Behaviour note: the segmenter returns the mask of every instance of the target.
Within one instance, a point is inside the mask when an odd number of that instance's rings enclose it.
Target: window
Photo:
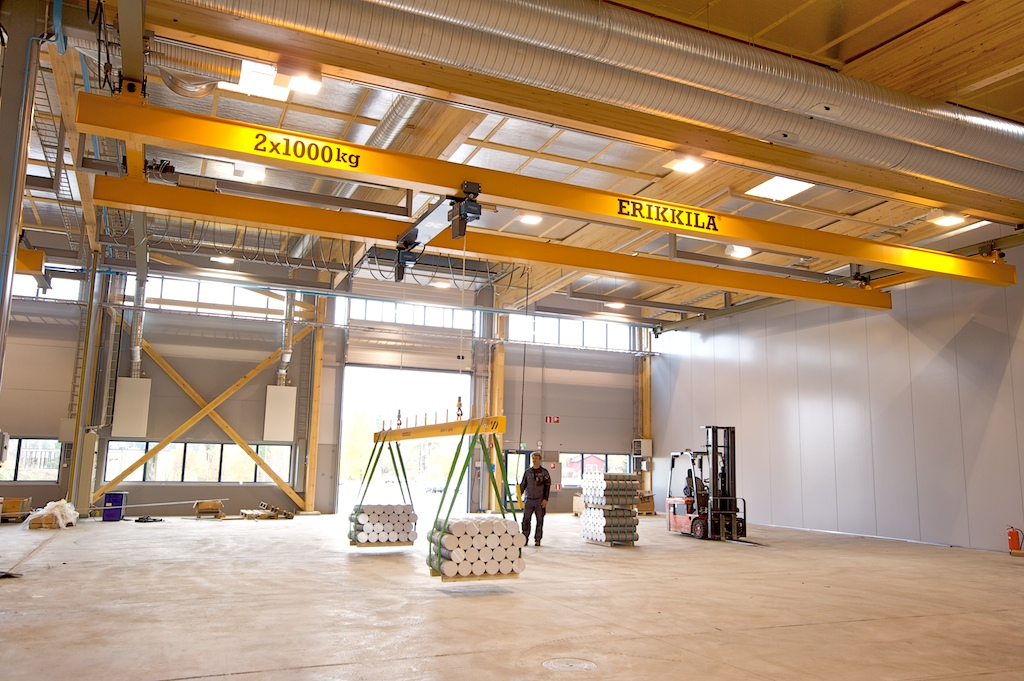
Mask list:
[[[359,299],[349,299],[348,304],[348,320],[438,327],[471,331],[475,328],[476,315],[474,311],[457,308],[432,305]],[[343,315],[336,312],[336,322],[342,323]],[[345,307],[338,305],[339,309]]]
[[[233,483],[272,482],[271,477],[264,473],[241,447],[233,443],[184,443],[176,442],[168,445],[128,477],[125,481],[148,482],[229,482]],[[110,481],[157,444],[156,442],[110,441],[107,447],[105,480]],[[286,480],[290,478],[290,471],[292,448],[288,445],[258,445],[254,448],[257,455],[266,462],[279,477]]]
[[[567,487],[577,487],[582,485],[582,478],[584,473],[630,473],[630,456],[626,454],[594,454],[572,453],[560,453],[559,457],[562,467],[562,486]]]
[[[561,319],[553,317],[514,314],[509,316],[507,341],[590,348],[597,350],[631,351],[632,326],[623,323],[575,319]]]
[[[51,278],[51,287],[45,291],[39,287],[36,278],[27,274],[15,274],[12,289],[12,295],[17,296],[55,300],[63,300],[76,301],[80,300],[81,290],[81,281],[56,277]]]
[[[61,456],[61,446],[58,440],[11,438],[8,444],[7,459],[0,467],[0,481],[58,481]]]

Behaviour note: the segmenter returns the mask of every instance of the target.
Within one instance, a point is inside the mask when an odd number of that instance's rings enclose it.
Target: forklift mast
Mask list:
[[[703,426],[706,432],[706,451],[685,451],[671,454],[666,506],[670,531],[678,531],[702,538],[722,539],[727,538],[735,539],[745,536],[745,502],[737,497],[736,470],[736,439],[735,428],[730,426]],[[673,496],[673,481],[676,465],[681,460],[686,482],[681,497]]]

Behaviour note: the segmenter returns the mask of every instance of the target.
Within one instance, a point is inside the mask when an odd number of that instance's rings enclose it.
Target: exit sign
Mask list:
[[[558,416],[545,416],[545,423],[555,424],[559,424],[560,422],[560,417]]]

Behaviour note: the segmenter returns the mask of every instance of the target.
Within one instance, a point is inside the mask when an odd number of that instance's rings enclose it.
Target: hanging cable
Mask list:
[[[528,344],[524,342],[523,347],[521,390],[520,421],[519,426],[519,437],[518,442],[522,444],[525,402],[526,368],[526,357]],[[525,308],[528,312],[530,289],[530,267],[526,266],[526,287]]]

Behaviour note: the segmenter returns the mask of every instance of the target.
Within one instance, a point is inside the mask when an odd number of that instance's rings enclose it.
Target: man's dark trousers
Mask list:
[[[543,534],[543,523],[546,510],[542,506],[542,499],[527,499],[524,504],[522,528],[525,536],[529,541],[531,529],[531,515],[536,514],[536,525],[535,542],[541,541]]]

